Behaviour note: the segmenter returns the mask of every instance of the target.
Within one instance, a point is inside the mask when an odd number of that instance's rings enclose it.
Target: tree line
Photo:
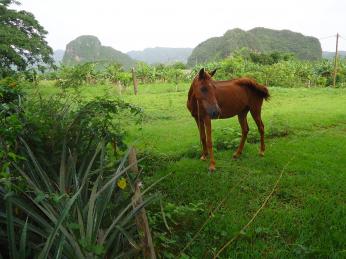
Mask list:
[[[332,86],[333,82],[334,64],[332,60],[323,59],[318,61],[304,61],[296,59],[291,53],[283,53],[275,52],[267,54],[252,52],[246,49],[241,49],[225,59],[220,61],[201,64],[189,69],[182,63],[177,63],[169,65],[161,64],[151,65],[141,62],[137,63],[134,68],[137,79],[140,84],[156,83],[170,83],[174,84],[183,83],[190,83],[200,68],[203,67],[210,70],[217,69],[215,79],[224,80],[245,76],[255,79],[263,84],[273,87],[284,87],[288,88],[297,87],[325,87]],[[89,85],[109,84],[109,83],[126,87],[132,84],[132,75],[131,71],[126,70],[119,64],[86,63],[73,66],[61,66],[56,70],[40,74],[35,74],[37,80],[55,80],[57,86],[64,87],[77,87],[84,84]],[[344,87],[346,84],[346,59],[340,59],[336,76],[336,83],[337,87]]]

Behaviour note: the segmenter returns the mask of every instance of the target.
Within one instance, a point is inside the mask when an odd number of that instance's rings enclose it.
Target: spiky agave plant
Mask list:
[[[63,148],[59,173],[54,176],[46,173],[25,141],[21,140],[27,151],[29,159],[24,169],[19,166],[15,166],[26,185],[26,189],[13,191],[0,186],[0,195],[4,210],[0,210],[0,230],[8,230],[0,232],[0,245],[6,249],[1,249],[2,256],[16,258],[113,258],[120,256],[128,257],[138,253],[141,249],[134,219],[138,211],[155,197],[150,197],[133,210],[131,200],[132,194],[131,184],[136,179],[127,172],[131,165],[126,164],[128,151],[118,163],[108,163],[106,158],[107,154],[105,145],[101,141],[90,160],[77,163],[76,158],[68,149],[66,143]]]

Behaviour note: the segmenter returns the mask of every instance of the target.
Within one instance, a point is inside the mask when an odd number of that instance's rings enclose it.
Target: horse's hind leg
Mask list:
[[[200,158],[202,160],[206,160],[208,153],[206,142],[206,137],[204,121],[203,120],[199,120],[196,118],[195,118],[199,131],[200,136],[200,140],[202,144],[203,149],[202,154]]]
[[[247,110],[238,115],[238,120],[241,127],[242,133],[242,135],[240,143],[236,151],[233,155],[234,160],[235,159],[239,157],[242,153],[244,146],[249,130],[248,124],[247,121],[247,116],[248,110]]]
[[[264,156],[265,147],[264,138],[264,125],[261,118],[261,107],[260,107],[256,109],[251,109],[250,111],[253,118],[254,119],[259,131],[260,135],[260,147],[259,154],[260,156]]]

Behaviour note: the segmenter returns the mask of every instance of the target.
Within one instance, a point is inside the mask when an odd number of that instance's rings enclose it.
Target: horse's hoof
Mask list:
[[[264,151],[259,151],[259,156],[264,157]]]
[[[234,158],[232,159],[238,159],[239,158],[241,154],[237,153],[238,152],[235,152],[232,157]]]
[[[200,158],[200,160],[205,161],[206,160],[206,156],[204,155],[203,154]]]
[[[209,166],[209,171],[210,173],[214,173],[215,171],[215,166]]]

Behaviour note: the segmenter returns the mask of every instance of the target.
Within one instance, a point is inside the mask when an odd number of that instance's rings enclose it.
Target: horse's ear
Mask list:
[[[202,80],[205,78],[205,72],[203,67],[201,70],[200,68],[199,75],[199,79]]]
[[[210,74],[211,77],[213,77],[217,70],[218,69],[214,69]]]

